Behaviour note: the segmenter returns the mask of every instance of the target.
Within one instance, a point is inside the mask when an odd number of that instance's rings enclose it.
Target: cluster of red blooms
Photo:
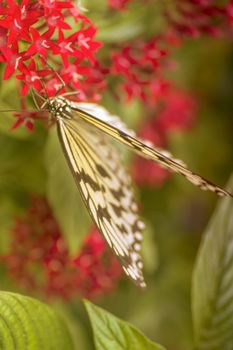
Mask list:
[[[71,88],[80,90],[83,94],[78,98],[86,99],[91,95],[92,100],[96,98],[93,87],[90,92],[90,85],[95,85],[95,89],[100,91],[103,85],[102,75],[104,71],[100,69],[96,60],[94,54],[101,45],[95,38],[96,29],[88,18],[81,13],[71,0],[64,1],[48,0],[23,0],[18,3],[14,0],[5,0],[0,7],[0,61],[5,62],[6,66],[4,74],[4,79],[8,79],[15,71],[19,72],[16,77],[22,82],[22,95],[26,94],[31,86],[39,91],[43,91],[42,78],[46,85],[46,90],[49,95],[53,95],[55,91],[61,88],[61,82],[54,73],[55,72],[44,63],[48,61],[60,75],[67,86]],[[70,34],[73,26],[79,28]],[[36,64],[40,62],[40,69]]]
[[[166,95],[166,99],[164,99],[163,104],[155,117],[154,115],[141,126],[139,134],[143,139],[150,140],[155,146],[167,149],[167,141],[170,131],[178,131],[183,132],[191,129],[195,121],[197,106],[195,98],[188,93],[181,90],[169,90]],[[136,156],[132,164],[132,174],[135,182],[139,185],[156,186],[160,186],[169,178],[170,174],[168,171],[158,165],[155,162]]]
[[[17,218],[11,232],[11,242],[9,254],[1,257],[1,261],[5,266],[12,278],[21,288],[38,292],[47,297],[52,296],[67,298],[77,297],[77,295],[92,298],[110,291],[116,286],[117,282],[122,274],[122,270],[118,261],[108,249],[105,242],[102,237],[96,229],[92,229],[86,238],[80,251],[77,256],[71,257],[69,255],[68,249],[61,235],[59,228],[45,199],[38,197],[33,197],[31,205],[24,218]]]
[[[167,18],[173,29],[175,29],[179,34],[188,36],[197,37],[202,34],[206,34],[214,36],[217,36],[224,32],[227,28],[228,22],[232,25],[233,9],[233,4],[232,0],[228,1],[228,4],[218,5],[217,1],[209,0],[175,0],[170,8],[172,9],[169,11],[169,5],[165,14]]]
[[[161,59],[167,54],[165,50],[160,47],[161,45],[159,38],[156,37],[146,42],[141,41],[141,40],[133,42],[129,45],[125,45],[118,50],[112,52],[112,61],[110,69],[111,76],[117,78],[117,83],[115,80],[115,90],[123,91],[124,91],[129,99],[134,98],[138,98],[144,101],[156,101],[159,96],[163,95],[165,90],[166,90],[167,84],[161,76]]]
[[[230,25],[233,26],[233,0],[231,0],[227,6],[227,18],[228,20]]]
[[[218,36],[226,30],[228,31],[228,23],[231,27],[233,23],[233,0],[226,1],[225,4],[219,5],[217,1],[211,0],[175,0],[173,1],[164,2],[163,6],[165,9],[164,14],[173,30],[174,30],[179,34],[183,36],[188,36],[197,37],[202,34],[206,34],[214,36]],[[125,10],[127,6],[133,0],[108,0],[109,7],[118,10]]]

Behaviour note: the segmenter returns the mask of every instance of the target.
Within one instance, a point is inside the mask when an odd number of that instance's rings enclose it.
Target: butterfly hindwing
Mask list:
[[[105,238],[111,248],[120,260],[127,275],[139,286],[144,287],[145,285],[142,272],[142,263],[140,252],[142,236],[143,222],[138,219],[137,205],[135,202],[131,187],[131,180],[129,175],[121,164],[117,150],[111,144],[106,135],[91,125],[81,119],[78,114],[74,111],[72,119],[64,119],[60,118],[57,123],[58,133],[64,153],[68,162],[82,197],[91,216],[96,225]]]

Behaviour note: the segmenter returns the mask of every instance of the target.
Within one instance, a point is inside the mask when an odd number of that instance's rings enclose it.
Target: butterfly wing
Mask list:
[[[216,193],[221,196],[228,195],[233,196],[232,194],[221,188],[197,174],[196,174],[188,169],[185,163],[180,160],[173,158],[170,153],[154,146],[152,143],[138,138],[133,131],[129,130],[125,124],[117,117],[109,114],[103,107],[90,103],[72,103],[72,109],[76,110],[81,118],[109,135],[130,147],[137,153],[145,158],[153,160],[160,164],[163,167],[168,169],[173,172],[179,173],[185,177],[194,184],[204,190],[209,190]]]
[[[111,248],[120,260],[124,270],[129,277],[140,287],[145,287],[142,269],[143,265],[140,254],[142,236],[141,232],[144,226],[143,222],[138,219],[137,206],[135,202],[131,187],[131,179],[121,164],[117,150],[108,141],[108,137],[97,129],[76,116],[74,111],[74,119],[64,119],[60,118],[57,122],[57,128],[59,137],[63,150],[80,192],[83,200],[93,220]]]

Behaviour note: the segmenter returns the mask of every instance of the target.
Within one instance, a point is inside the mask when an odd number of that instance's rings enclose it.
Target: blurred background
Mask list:
[[[83,297],[89,298],[105,309],[136,326],[150,338],[160,343],[170,350],[184,350],[192,347],[191,285],[193,268],[202,235],[218,200],[215,194],[203,192],[178,175],[172,175],[151,162],[140,159],[121,146],[120,150],[134,180],[135,194],[139,203],[141,216],[146,224],[142,254],[145,266],[144,270],[147,287],[145,291],[138,290],[123,274],[119,265],[92,224],[80,199],[60,149],[54,128],[48,128],[34,115],[2,113],[0,124],[0,257],[1,289],[27,294],[46,301],[59,311],[67,321],[78,349],[94,349],[90,326],[81,301]],[[141,136],[168,150],[176,157],[183,160],[191,169],[219,185],[224,187],[232,171],[233,80],[232,13],[226,10],[228,2],[220,2],[221,11],[217,11],[211,0],[204,6],[201,2],[183,1],[184,8],[175,1],[125,1],[115,0],[93,2],[87,0],[80,5],[89,11],[84,13],[94,24],[97,29],[95,36],[102,46],[96,55],[95,69],[87,79],[81,91],[85,99],[99,102],[123,120]],[[7,80],[1,80],[0,105],[1,109],[16,108],[20,105],[19,81],[13,76]],[[27,108],[34,109],[32,100],[27,96]],[[3,77],[5,66],[3,62],[0,70]]]

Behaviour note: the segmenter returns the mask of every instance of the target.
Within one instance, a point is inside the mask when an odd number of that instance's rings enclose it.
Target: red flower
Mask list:
[[[97,230],[98,229],[93,228],[89,234],[85,239],[83,247],[79,256],[73,259],[74,266],[78,267],[81,274],[78,277],[79,282],[82,283],[82,292],[83,296],[93,297],[103,293],[103,291],[111,291],[114,287],[117,281],[122,274],[122,270],[119,263],[117,259],[111,255],[112,253],[106,248],[106,244],[105,242]]]
[[[69,9],[73,7],[74,6],[72,2],[69,0],[64,1],[48,0],[39,0],[39,2],[44,9],[45,13],[45,15],[47,15],[53,12],[53,13],[60,14],[63,9]]]
[[[154,95],[154,89],[153,89],[155,80],[158,85],[164,81],[161,75],[161,65],[163,64],[162,60],[165,55],[166,57],[166,51],[160,47],[160,38],[153,38],[147,42],[137,41],[133,42],[132,45],[123,46],[120,51],[116,51],[112,53],[112,62],[110,68],[110,74],[117,79],[117,83],[119,84],[119,89],[124,90],[128,99],[137,98],[148,102],[153,100],[153,104],[158,96],[157,94],[158,89]]]
[[[37,115],[37,112],[28,112],[27,110],[23,110],[19,113],[14,113],[14,117],[18,118],[17,119],[16,122],[12,125],[11,129],[13,130],[17,128],[18,127],[23,124],[29,131],[33,131],[34,129],[34,119]]]
[[[197,105],[196,99],[189,93],[185,91],[179,90],[174,90],[174,89],[167,92],[165,102],[164,100],[165,106],[161,111],[158,117],[158,121],[157,122],[161,129],[166,131],[183,130],[187,130],[192,128],[196,119]]]
[[[43,77],[43,86],[50,85],[50,91],[56,92],[57,90],[51,88],[51,79],[58,81],[52,69],[41,69],[41,67],[35,67],[35,62],[46,68],[45,62],[40,57],[44,57],[54,68],[57,72],[61,71],[62,66],[68,67],[70,63],[77,65],[77,70],[82,70],[87,67],[86,73],[95,68],[96,62],[94,55],[102,43],[95,41],[96,30],[88,18],[80,14],[79,10],[70,0],[66,1],[42,0],[35,2],[31,0],[23,0],[20,5],[14,0],[6,0],[0,9],[0,61],[8,63],[4,75],[4,79],[8,79],[15,71],[18,71],[17,78],[22,81],[22,94],[25,95],[31,87],[35,87],[38,91],[43,92],[42,84],[40,82],[41,77]],[[71,17],[79,24],[79,30],[67,36],[66,30],[71,28],[68,17]],[[72,77],[71,74],[69,83],[72,87]],[[82,76],[82,80],[87,80],[90,78]],[[56,55],[58,59],[54,60],[52,55]],[[73,87],[77,83],[75,76]],[[82,89],[82,83],[78,88]]]
[[[65,21],[65,17],[63,13],[63,10],[68,10],[74,7],[73,3],[70,1],[61,2],[52,0],[40,0],[39,3],[43,9],[44,11],[44,18],[47,25],[49,29],[58,29],[62,30],[67,29],[71,29],[71,26]]]
[[[0,49],[2,53],[2,61],[6,62],[7,63],[4,74],[3,79],[5,80],[9,78],[14,72],[15,70],[20,69],[21,69],[22,65],[22,63],[25,59],[25,53],[19,53],[17,44],[13,44],[10,50],[8,47],[2,46]]]
[[[21,97],[20,101],[21,105],[21,112],[17,112],[13,113],[13,115],[16,119],[15,123],[12,125],[11,129],[13,130],[22,125],[26,127],[26,129],[30,132],[34,130],[34,123],[35,119],[45,120],[47,126],[47,119],[46,110],[45,112],[41,112],[41,110],[38,114],[38,111],[32,112],[27,110],[26,103],[26,101],[24,97]]]
[[[109,6],[115,9],[121,10],[125,9],[127,5],[131,0],[108,0],[108,2]]]
[[[73,63],[74,64],[69,64],[68,67],[64,67],[61,71],[60,74],[66,85],[70,87],[72,91],[73,90],[77,90],[78,94],[77,95],[77,100],[82,101],[92,100],[93,101],[97,101],[101,99],[101,92],[105,89],[107,84],[106,81],[106,76],[108,73],[108,69],[101,67],[99,63],[96,61],[93,66],[84,65],[78,60]]]
[[[10,252],[6,255],[1,257],[1,260],[16,283],[22,288],[41,293],[47,296],[54,296],[66,298],[73,298],[78,296],[92,297],[103,294],[110,291],[115,287],[118,280],[122,274],[122,270],[118,261],[112,254],[107,247],[105,242],[96,229],[92,229],[86,238],[80,251],[75,257],[71,258],[69,254],[68,249],[46,200],[39,197],[33,197],[31,205],[24,217],[15,219],[14,227],[10,233],[11,235]]]
[[[6,47],[7,43],[7,29],[3,27],[0,26],[0,53],[2,48]]]
[[[138,60],[132,56],[131,50],[133,49],[128,46],[122,48],[121,52],[117,52],[112,54],[113,64],[112,70],[117,73],[121,73],[125,75],[130,75],[131,64],[132,65],[136,65],[138,62]]]
[[[133,178],[135,182],[139,186],[161,187],[164,183],[164,182],[168,180],[170,176],[169,172],[164,169],[160,166],[152,161],[148,160],[146,160],[143,158],[137,157],[134,161],[131,169]]]
[[[10,45],[18,42],[19,39],[23,39],[26,41],[30,42],[31,40],[29,33],[29,29],[34,23],[38,21],[38,20],[41,15],[41,11],[35,9],[35,10],[31,8],[31,0],[22,0],[20,4],[18,4],[13,0],[6,0],[7,6],[1,9],[0,14],[4,16],[0,21],[0,26],[8,29],[8,44]]]
[[[66,38],[65,38],[63,33],[60,29],[59,34],[58,42],[55,46],[55,43],[52,47],[52,51],[54,55],[60,55],[62,59],[64,66],[67,67],[69,62],[69,56],[82,59],[84,57],[83,56],[80,52],[75,46],[75,34],[73,34],[70,36]]]
[[[59,28],[63,30],[65,29],[66,30],[71,29],[70,25],[64,20],[64,16],[63,15],[59,13],[60,14],[54,14],[53,12],[46,15],[45,16],[46,21],[49,29],[55,29]]]
[[[48,51],[51,47],[52,44],[51,37],[54,31],[55,30],[48,30],[44,33],[41,35],[35,28],[31,27],[30,30],[32,37],[32,43],[29,47],[26,52],[26,56],[29,57],[30,57],[36,54],[37,53],[45,58],[47,58]]]
[[[26,66],[22,63],[20,71],[21,69],[22,74],[16,76],[18,80],[22,80],[22,88],[21,92],[22,96],[25,96],[31,86],[35,88],[39,92],[42,88],[43,90],[43,85],[41,82],[41,78],[45,77],[51,74],[51,72],[49,69],[45,70],[38,70],[35,63],[34,59],[31,59],[29,64],[30,65]]]
[[[168,20],[172,27],[180,34],[194,37],[198,37],[202,34],[208,34],[214,36],[218,35],[224,31],[225,23],[225,16],[227,5],[220,6],[213,4],[213,0],[185,0],[181,1],[177,0],[175,2],[175,11],[167,11],[166,14]]]
[[[96,33],[96,29],[92,26],[90,26],[86,29],[84,29],[79,31],[74,34],[75,39],[75,43],[83,54],[84,58],[89,58],[92,63],[96,61],[95,60],[93,54],[98,49],[103,45],[101,43],[93,40],[94,37]]]
[[[227,18],[231,26],[233,25],[233,0],[231,0],[227,6],[226,7],[226,12]]]
[[[45,87],[45,89],[48,96],[53,96],[58,92],[56,91],[60,91],[62,93],[66,91],[63,89],[62,88],[63,86],[60,80],[56,75],[54,75],[46,82]],[[64,82],[66,83],[65,79]]]

